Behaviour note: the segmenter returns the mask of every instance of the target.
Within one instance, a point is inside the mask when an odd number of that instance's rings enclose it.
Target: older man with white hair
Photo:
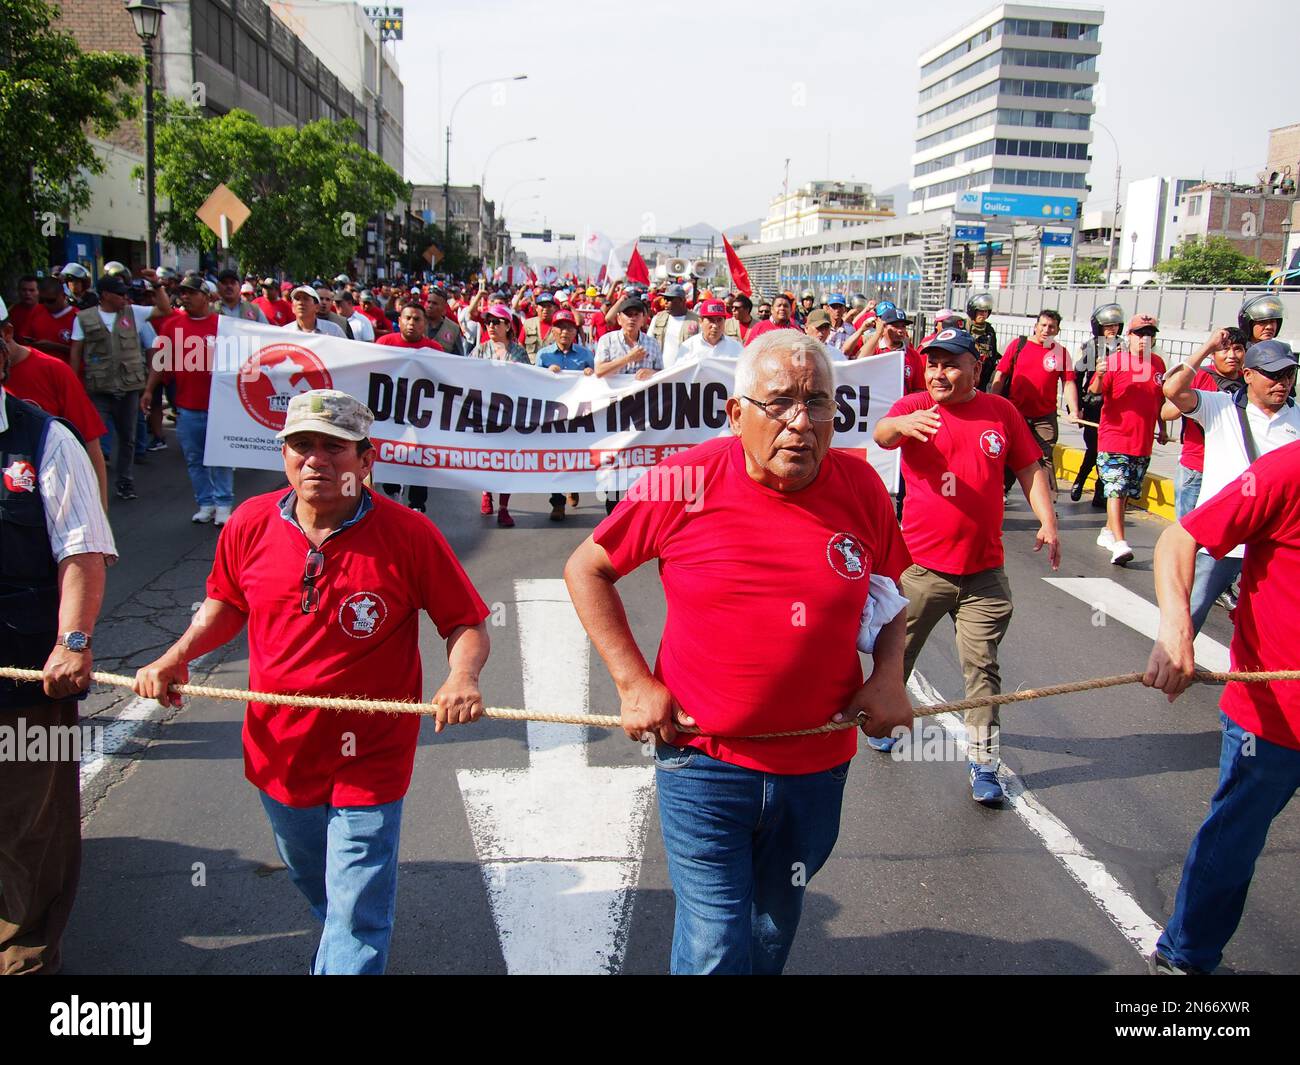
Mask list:
[[[870,465],[830,450],[836,407],[831,359],[823,344],[792,330],[780,330],[751,343],[737,362],[735,392],[726,402],[732,434],[678,453],[651,470],[571,557],[564,572],[577,612],[619,688],[623,729],[633,740],[655,736],[659,813],[677,902],[671,964],[674,973],[780,973],[797,930],[806,883],[826,861],[837,838],[843,787],[858,743],[853,729],[767,740],[763,734],[816,727],[859,715],[867,735],[882,736],[912,720],[901,671],[905,621],[900,613],[876,637],[872,674],[865,684],[856,641],[873,574],[897,581],[909,562],[887,491]],[[655,670],[651,671],[628,625],[616,582],[650,560],[657,559],[668,609]]]

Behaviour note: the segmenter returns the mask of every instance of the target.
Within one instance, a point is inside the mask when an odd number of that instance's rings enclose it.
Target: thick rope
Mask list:
[[[379,700],[270,693],[203,685],[177,684],[169,689],[176,694],[295,707],[367,712],[411,713],[432,717],[437,712],[437,704],[398,700]],[[987,706],[996,706],[1118,686],[1139,683],[1144,674],[1135,672],[913,708],[913,717],[917,718]],[[544,713],[507,708],[485,707],[484,716],[492,719],[622,728],[621,718],[614,715]],[[1193,676],[1194,683],[1223,684],[1230,682],[1263,683],[1300,680],[1300,670],[1283,671],[1229,672],[1196,671]],[[823,734],[858,727],[861,716],[841,722],[830,722],[820,727],[730,738],[767,739]],[[0,666],[0,677],[23,681],[41,682],[42,671]],[[134,678],[103,672],[91,672],[92,682],[132,689]],[[677,731],[698,734],[698,729],[684,728]]]

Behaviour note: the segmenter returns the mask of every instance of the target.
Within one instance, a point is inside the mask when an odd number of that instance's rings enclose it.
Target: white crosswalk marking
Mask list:
[[[1101,610],[1106,617],[1117,620],[1154,641],[1159,630],[1159,609],[1155,604],[1108,578],[1048,578],[1043,579],[1049,584],[1086,603],[1095,610]],[[1230,670],[1230,658],[1228,648],[1204,634],[1196,636],[1194,647],[1196,661],[1205,669],[1216,672],[1225,672]]]
[[[1000,774],[1009,806],[1042,842],[1049,852],[1069,873],[1137,951],[1144,956],[1153,952],[1162,927],[1152,920],[1100,860],[1093,856],[1069,830],[1004,763],[1001,767]],[[907,685],[915,701],[928,706],[933,706],[948,701],[915,669]],[[955,713],[935,715],[935,720],[965,749],[965,729],[961,716]]]

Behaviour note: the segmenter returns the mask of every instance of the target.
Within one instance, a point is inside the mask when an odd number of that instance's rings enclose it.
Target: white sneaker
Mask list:
[[[1104,527],[1098,536],[1096,542],[1099,547],[1110,551],[1114,546],[1116,542],[1113,532],[1108,527]]]
[[[1111,551],[1111,563],[1114,565],[1125,565],[1134,558],[1134,554],[1125,540],[1119,540],[1114,542]]]
[[[227,506],[217,506],[215,510],[213,521],[214,525],[221,526],[228,522],[231,516],[232,508]]]
[[[213,506],[200,506],[198,510],[192,515],[191,522],[205,524],[213,521],[217,509]]]

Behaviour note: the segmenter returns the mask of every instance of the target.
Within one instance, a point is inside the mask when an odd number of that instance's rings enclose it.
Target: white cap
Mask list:
[[[289,296],[291,300],[295,297],[301,294],[307,295],[316,302],[320,303],[320,298],[316,290],[310,286],[300,285],[293,289]]]

